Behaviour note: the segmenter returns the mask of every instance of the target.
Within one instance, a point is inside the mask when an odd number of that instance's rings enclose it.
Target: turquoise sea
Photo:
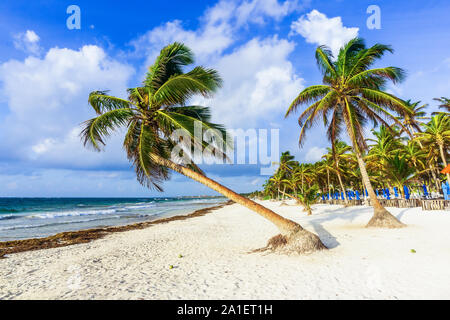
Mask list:
[[[213,206],[225,202],[225,198],[209,198],[200,197],[196,198],[0,198],[0,241],[44,237],[61,232],[79,230],[98,227],[124,225],[132,223],[163,218],[190,213],[196,210]]]

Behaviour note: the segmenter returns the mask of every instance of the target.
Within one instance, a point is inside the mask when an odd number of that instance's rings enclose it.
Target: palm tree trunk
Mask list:
[[[429,166],[433,179],[433,180],[435,184],[435,186],[437,189],[438,191],[440,188],[438,179],[438,175],[437,177],[435,170],[435,168],[430,162]]]
[[[385,209],[378,200],[371,184],[366,168],[365,163],[360,152],[356,151],[355,153],[357,158],[361,173],[363,181],[366,187],[371,203],[374,208],[374,214],[372,218],[367,225],[367,227],[376,227],[395,228],[399,228],[405,226],[401,222],[397,220],[394,216]]]
[[[337,170],[337,174],[341,189],[342,193],[343,193],[344,197],[345,204],[348,204],[348,201],[346,193],[344,187],[341,177],[341,176],[338,169]]]
[[[327,178],[328,190],[329,196],[331,196],[331,192],[330,179],[329,170],[327,167]]]
[[[365,185],[364,180],[365,179],[361,178],[362,188],[363,190],[362,191],[364,200],[366,200]]]
[[[441,189],[440,188],[438,180],[436,175],[433,169],[431,164],[429,164],[429,167],[432,174],[433,179],[435,183],[435,185],[437,189],[437,191]],[[421,149],[425,149],[424,148],[420,140],[417,140],[418,143]],[[450,184],[449,176],[447,173],[447,180]],[[411,131],[411,128],[410,129]],[[442,157],[442,154],[441,155]]]
[[[443,145],[439,144],[439,148],[442,161],[443,161],[444,167],[445,168],[447,167],[447,163],[444,153]],[[447,182],[450,183],[450,177],[449,173],[446,174],[447,180]]]
[[[271,210],[237,193],[213,180],[195,171],[154,154],[151,154],[152,159],[157,163],[196,181],[210,188],[215,191],[220,193],[229,199],[244,206],[257,213],[271,222],[278,228],[284,240],[282,241],[287,250],[279,249],[283,252],[288,251],[294,251],[300,253],[310,252],[319,250],[326,249],[325,245],[323,244],[318,236],[306,230],[299,224],[291,220],[284,218]],[[281,246],[277,244],[271,245],[271,240],[268,245],[277,250]]]
[[[301,204],[301,200],[297,197],[290,195],[286,193],[284,193],[284,196],[286,196],[292,199],[297,200],[295,201],[299,204]]]
[[[335,163],[336,171],[340,185],[342,193],[343,193],[344,197],[345,204],[348,204],[347,194],[346,194],[344,186],[342,180],[339,170],[339,163],[337,160]]]

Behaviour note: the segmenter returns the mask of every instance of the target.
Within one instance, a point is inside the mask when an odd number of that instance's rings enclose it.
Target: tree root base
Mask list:
[[[365,227],[369,228],[402,228],[407,226],[401,222],[395,217],[390,213],[387,210],[383,209],[378,211],[376,209],[374,215],[372,218]]]
[[[282,254],[309,254],[318,251],[327,249],[318,236],[310,232],[303,229],[292,234],[288,235],[282,235],[280,234],[273,237],[269,240],[267,246],[263,248],[253,251],[256,252],[268,251]]]

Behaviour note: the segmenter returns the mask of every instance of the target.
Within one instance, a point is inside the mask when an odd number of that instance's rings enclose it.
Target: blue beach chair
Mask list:
[[[446,200],[450,200],[450,186],[448,182],[443,182],[442,185],[442,189],[445,201]]]
[[[405,198],[405,199],[409,200],[407,199],[410,199],[410,195],[408,187],[405,185],[403,187]]]
[[[425,184],[422,186],[424,195],[427,199],[429,196],[429,195],[426,185]]]

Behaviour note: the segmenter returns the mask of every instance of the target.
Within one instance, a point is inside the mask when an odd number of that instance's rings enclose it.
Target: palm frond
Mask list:
[[[109,136],[112,132],[118,128],[127,124],[134,115],[133,110],[129,108],[123,108],[121,109],[114,109],[101,114],[95,118],[86,121],[82,124],[84,128],[82,130],[80,134],[82,138],[84,145],[93,147],[95,150],[100,151],[101,149],[101,145],[105,145],[105,138]]]
[[[216,70],[210,69],[206,69],[202,67],[197,67],[185,74],[174,75],[161,85],[155,92],[153,96],[153,104],[156,106],[167,106],[179,104],[183,104],[190,98],[195,95],[199,94],[209,98],[222,84],[222,80]]]
[[[317,49],[315,54],[316,62],[319,68],[323,73],[325,75],[331,76],[335,76],[336,74],[336,70],[334,65],[332,61],[333,60],[333,56],[331,51],[328,47],[324,46],[319,46]]]
[[[129,108],[133,105],[128,101],[123,99],[108,95],[107,94],[108,91],[95,91],[90,93],[88,100],[89,103],[93,108],[97,114],[101,114],[107,111],[118,109]]]
[[[154,92],[170,78],[173,76],[178,75],[183,73],[183,67],[193,63],[194,61],[194,56],[192,52],[188,47],[181,43],[176,42],[167,46],[162,49],[154,64],[150,67],[148,72],[144,81],[144,86],[150,88],[151,92]]]
[[[298,106],[305,103],[310,103],[322,98],[332,89],[331,87],[324,85],[317,85],[315,86],[311,86],[303,90],[294,100],[289,107],[286,113],[285,117],[289,116],[291,113],[297,111]]]
[[[359,38],[354,38],[345,44],[345,46],[340,49],[337,60],[336,65],[337,72],[340,76],[346,78],[348,71],[351,67],[355,57],[360,51],[365,49],[365,43],[363,39]]]
[[[372,69],[366,70],[354,75],[347,81],[348,85],[357,87],[358,86],[365,85],[372,86],[373,83],[377,83],[377,87],[383,87],[384,83],[379,81],[383,79],[388,79],[395,83],[401,82],[405,77],[405,72],[403,69],[394,67],[388,67],[382,68]]]
[[[353,77],[353,76],[366,70],[378,59],[379,59],[387,52],[393,53],[394,52],[391,46],[380,44],[376,44],[371,47],[367,49],[363,50],[355,56],[355,61],[347,76],[349,78]]]

